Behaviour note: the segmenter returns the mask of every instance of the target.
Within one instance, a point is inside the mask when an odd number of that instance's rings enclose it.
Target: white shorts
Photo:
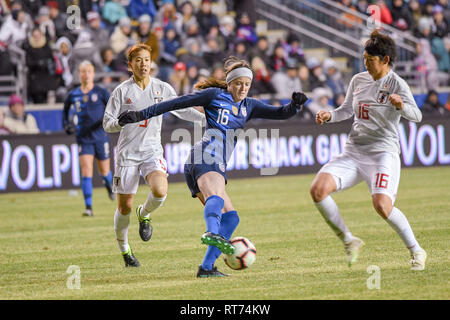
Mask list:
[[[113,192],[121,194],[136,194],[138,188],[140,176],[142,175],[145,181],[146,176],[152,172],[157,171],[161,171],[167,175],[167,164],[165,158],[153,158],[148,161],[136,166],[116,166],[115,169],[113,181]]]
[[[367,184],[370,190],[372,195],[377,194],[385,194],[389,196],[394,204],[396,198],[400,177],[401,166],[399,154],[383,152],[366,155],[344,151],[344,153],[334,158],[322,167],[319,173],[330,173],[334,178],[338,191],[344,190],[353,186],[364,180]]]

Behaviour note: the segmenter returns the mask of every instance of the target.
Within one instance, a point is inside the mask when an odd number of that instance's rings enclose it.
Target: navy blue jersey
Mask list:
[[[99,140],[104,140],[108,138],[102,126],[104,111],[110,95],[107,90],[99,86],[95,85],[94,88],[87,93],[82,93],[80,86],[70,91],[66,97],[64,104],[63,121],[63,125],[67,124],[70,116],[76,116],[76,135],[78,143],[92,143]]]
[[[277,119],[286,119],[296,114],[297,110],[294,105],[290,103],[281,107],[272,106],[252,98],[246,98],[239,102],[234,102],[232,95],[227,90],[219,88],[209,88],[204,90],[159,103],[140,111],[145,118],[150,118],[164,113],[170,111],[195,106],[204,106],[207,123],[206,131],[202,140],[201,147],[202,163],[209,160],[204,158],[209,156],[210,163],[215,162],[219,162],[225,165],[231,154],[237,141],[235,134],[237,129],[242,129],[247,121],[254,118]],[[200,159],[194,159],[194,163],[198,163]]]

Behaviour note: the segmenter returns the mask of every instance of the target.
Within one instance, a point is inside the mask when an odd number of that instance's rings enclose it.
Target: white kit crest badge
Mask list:
[[[248,116],[247,115],[247,111],[245,106],[242,106],[241,108],[241,112],[244,117]]]

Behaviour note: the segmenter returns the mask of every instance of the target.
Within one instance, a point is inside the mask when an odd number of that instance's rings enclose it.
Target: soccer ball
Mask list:
[[[251,241],[244,237],[236,237],[229,241],[235,246],[235,252],[230,255],[224,255],[224,260],[227,265],[232,269],[236,270],[240,270],[245,269],[249,267],[255,262],[256,258],[256,249]]]

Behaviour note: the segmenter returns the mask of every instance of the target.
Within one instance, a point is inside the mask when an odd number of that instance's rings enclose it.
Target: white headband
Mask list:
[[[247,77],[251,79],[252,81],[253,77],[253,74],[251,70],[249,68],[245,67],[239,67],[241,68],[237,68],[229,72],[226,78],[227,85],[228,84],[232,81],[240,77]]]

